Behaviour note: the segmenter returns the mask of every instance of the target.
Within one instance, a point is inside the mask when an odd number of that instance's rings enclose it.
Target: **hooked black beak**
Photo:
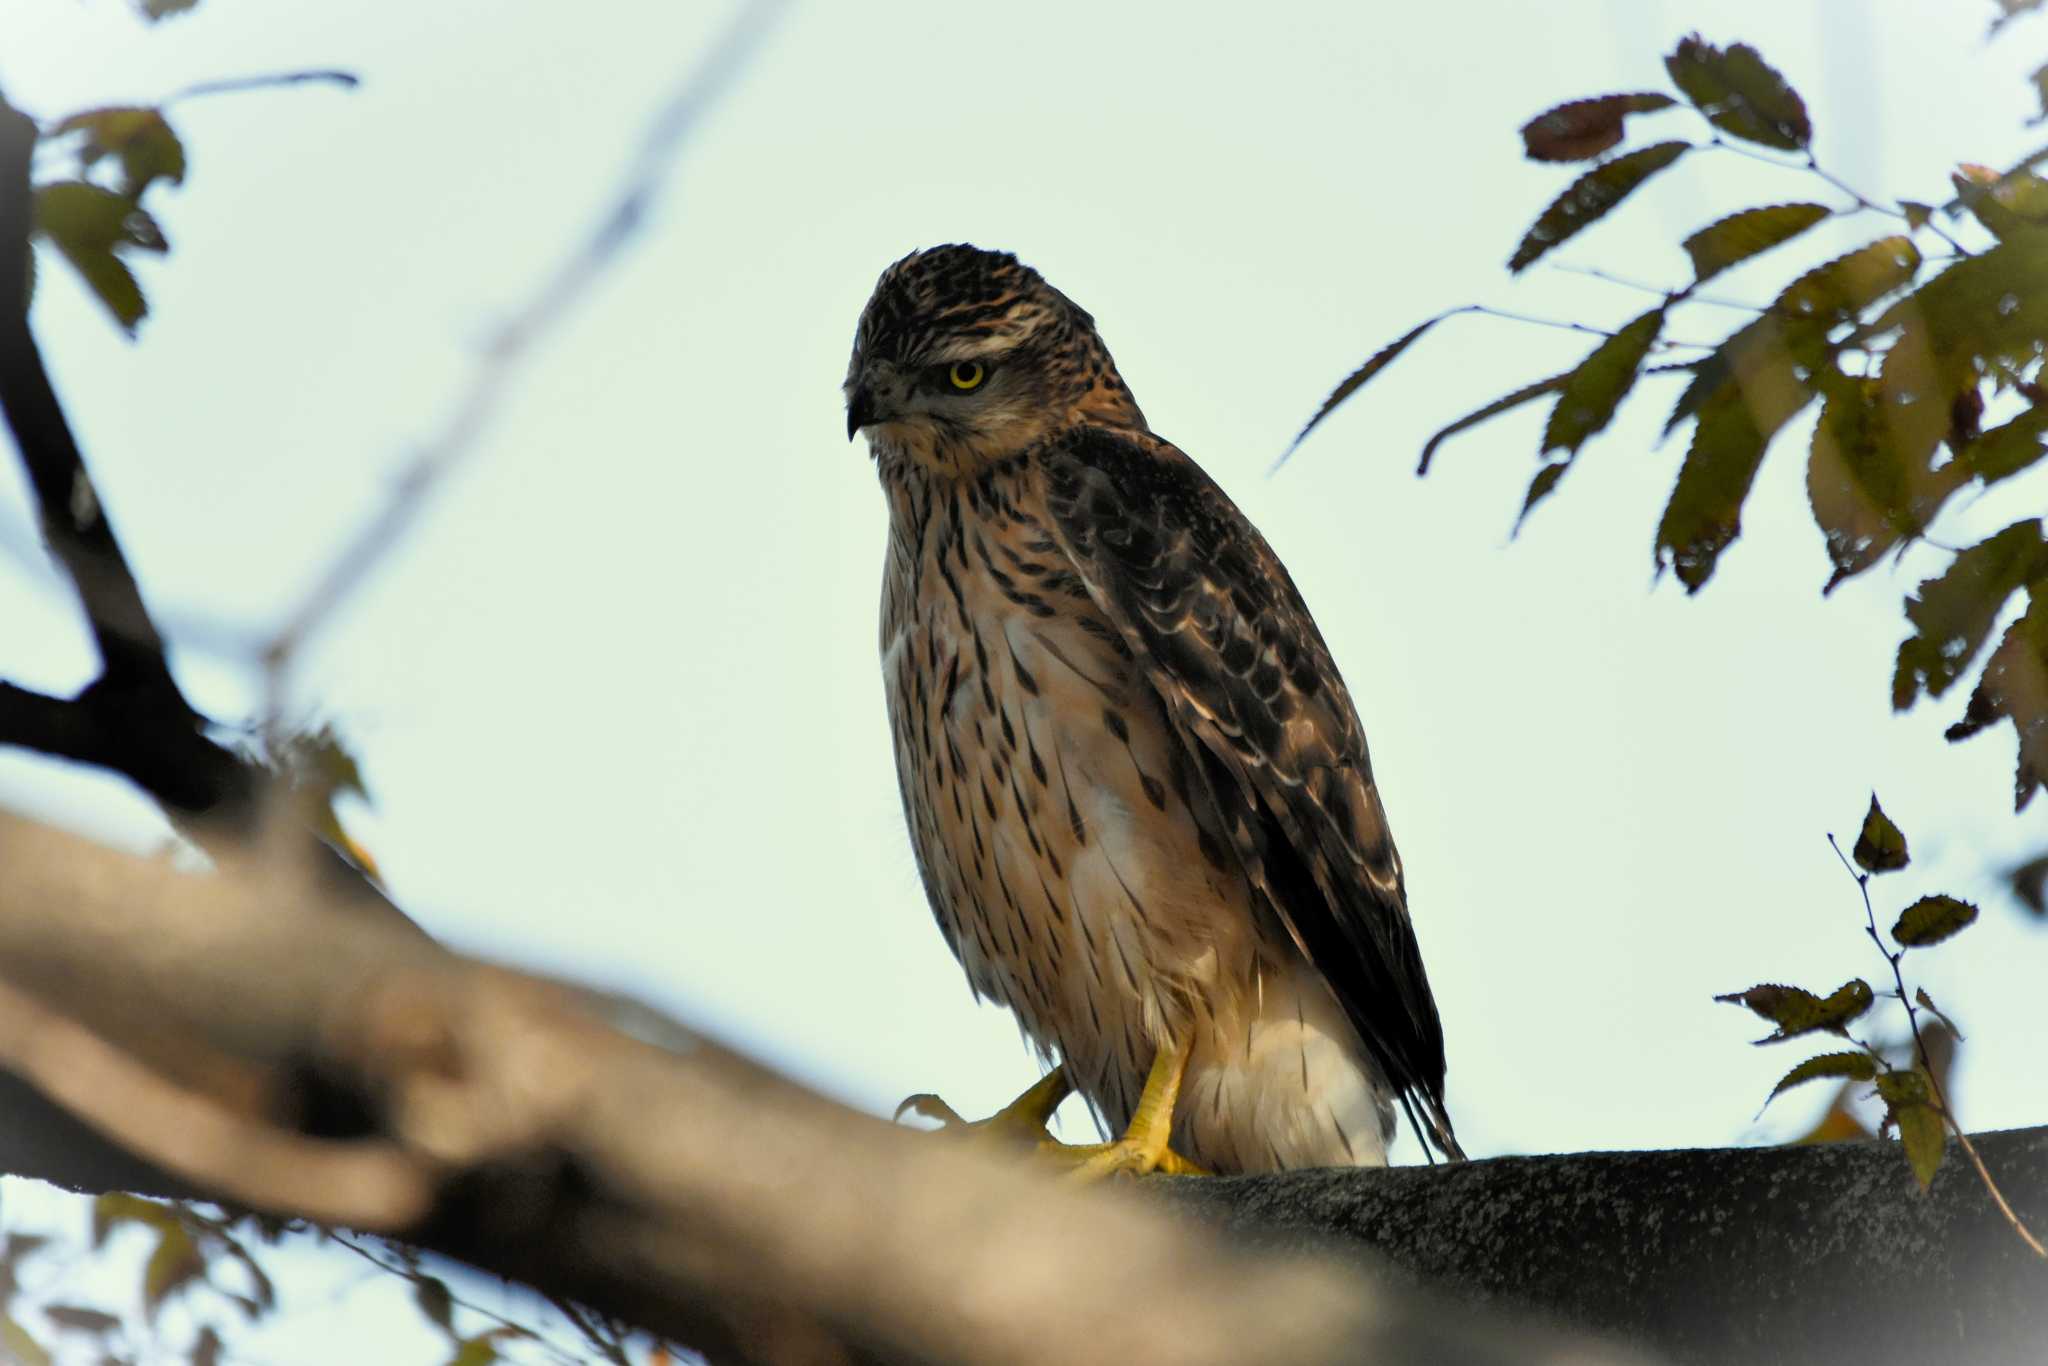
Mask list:
[[[847,434],[850,442],[863,427],[871,425],[876,421],[876,411],[873,395],[865,386],[855,390],[849,399],[847,411]]]

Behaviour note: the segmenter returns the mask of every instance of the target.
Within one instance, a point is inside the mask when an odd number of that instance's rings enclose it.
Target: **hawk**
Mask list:
[[[912,253],[885,270],[861,316],[845,385],[848,438],[865,431],[890,510],[879,640],[904,815],[931,910],[977,996],[1005,1004],[1053,1071],[989,1123],[1071,1153],[1084,1174],[1385,1164],[1397,1101],[1444,1155],[1462,1158],[1444,1103],[1444,1038],[1408,910],[1402,872],[1352,701],[1300,593],[1260,533],[1194,461],[1151,429],[1087,313],[1012,255],[952,244]],[[1116,1140],[1069,1148],[1042,1137],[1053,1107],[1077,1088]],[[957,1120],[929,1095],[905,1105]]]

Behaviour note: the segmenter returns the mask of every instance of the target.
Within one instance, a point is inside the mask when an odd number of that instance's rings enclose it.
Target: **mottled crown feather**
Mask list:
[[[884,269],[861,317],[856,336],[854,369],[865,361],[914,366],[995,352],[1037,377],[1037,400],[1049,410],[1078,419],[1141,427],[1145,422],[1116,368],[1090,314],[1012,254],[956,242],[912,252]]]
[[[914,251],[889,266],[880,277],[859,324],[858,346],[868,354],[900,362],[920,357],[945,340],[988,336],[1000,331],[1026,333],[1050,323],[1081,333],[1093,332],[1093,318],[1011,253],[986,250],[966,244],[950,244]]]

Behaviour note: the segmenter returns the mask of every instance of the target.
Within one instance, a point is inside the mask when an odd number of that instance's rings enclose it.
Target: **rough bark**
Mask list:
[[[1371,1174],[1331,1171],[1171,1184],[1175,1203],[1267,1250],[1350,1249],[1405,1280],[1485,1306],[1539,1308],[1578,1325],[1656,1348],[1678,1362],[1806,1365],[1920,1361],[1973,1366],[2048,1362],[2048,1267],[2017,1238],[1954,1143],[1928,1194],[1921,1194],[1896,1143],[1871,1142],[1785,1148],[1601,1153],[1495,1159],[1458,1167],[1406,1168]],[[2048,1223],[2048,1127],[1976,1136],[1979,1152],[2022,1218],[2037,1230]]]

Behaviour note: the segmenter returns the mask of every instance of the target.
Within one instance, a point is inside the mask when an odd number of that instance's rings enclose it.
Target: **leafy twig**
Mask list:
[[[1956,1117],[1930,1061],[1913,999],[1907,994],[1901,967],[1904,951],[1887,947],[1879,934],[1869,891],[1869,874],[1852,865],[1833,834],[1829,833],[1828,842],[1859,888],[1865,910],[1867,935],[1891,967],[1899,999],[1906,1010],[1917,1061],[1933,1095],[1938,1112],[1969,1158],[1997,1208],[2026,1246],[2043,1260],[2048,1260],[2047,1250],[2012,1208]]]

